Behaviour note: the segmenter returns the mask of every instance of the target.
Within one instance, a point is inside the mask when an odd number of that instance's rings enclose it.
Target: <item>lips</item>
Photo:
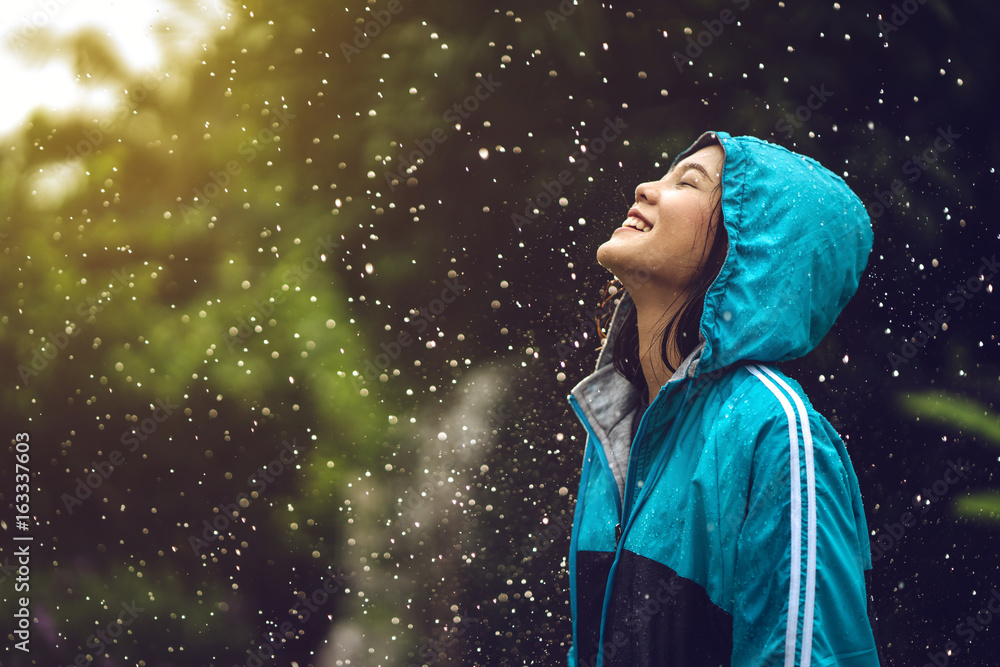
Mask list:
[[[641,213],[637,207],[632,207],[629,211],[628,216],[622,226],[623,227],[636,229],[638,231],[643,232],[647,232],[653,228],[653,224],[648,221]]]

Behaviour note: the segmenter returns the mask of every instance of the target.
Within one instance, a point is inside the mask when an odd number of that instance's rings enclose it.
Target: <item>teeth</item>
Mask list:
[[[652,227],[644,222],[643,220],[637,217],[630,217],[625,221],[624,225],[637,229],[638,231],[645,232],[649,231]]]

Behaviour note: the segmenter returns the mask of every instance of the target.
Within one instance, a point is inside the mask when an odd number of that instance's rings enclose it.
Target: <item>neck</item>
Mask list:
[[[662,386],[669,380],[673,373],[669,370],[661,355],[661,348],[663,328],[679,311],[685,296],[682,292],[645,289],[640,289],[635,292],[630,292],[636,307],[640,362],[647,383],[649,401],[652,402]],[[667,355],[671,366],[676,369],[683,362],[676,348],[676,328],[672,328],[667,343]]]

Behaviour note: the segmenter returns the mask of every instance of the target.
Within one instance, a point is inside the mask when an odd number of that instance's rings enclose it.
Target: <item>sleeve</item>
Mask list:
[[[775,409],[757,435],[752,462],[746,518],[738,536],[733,601],[733,667],[879,667],[878,653],[868,615],[865,570],[871,568],[870,549],[860,492],[846,448],[830,424],[804,403],[797,393],[776,377],[767,386],[773,396],[762,402]]]

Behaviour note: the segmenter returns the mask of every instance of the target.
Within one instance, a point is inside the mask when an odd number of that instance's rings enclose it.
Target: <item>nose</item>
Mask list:
[[[645,182],[636,187],[635,198],[636,204],[641,202],[651,204],[655,204],[657,200],[657,191],[653,182]]]

